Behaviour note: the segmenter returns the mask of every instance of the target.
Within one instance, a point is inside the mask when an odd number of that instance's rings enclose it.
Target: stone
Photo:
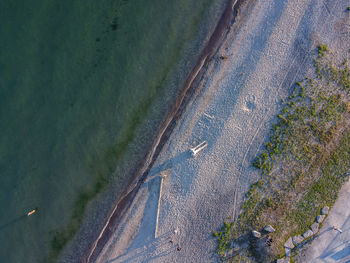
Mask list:
[[[319,224],[317,223],[313,223],[310,227],[311,231],[312,229],[313,234],[316,234],[318,232],[319,228]]]
[[[253,237],[258,238],[262,237],[261,236],[261,233],[257,231],[253,230],[251,233]]]
[[[316,218],[316,222],[318,223],[322,223],[325,217],[325,215],[318,215]]]
[[[292,239],[294,245],[296,245],[302,242],[304,239],[301,235],[296,235],[298,236],[294,236]]]
[[[292,241],[292,237],[288,237],[290,238],[285,242],[284,247],[286,248],[290,248],[290,249],[294,248],[293,242]]]
[[[321,211],[321,215],[327,215],[329,211],[329,207],[327,206],[326,206],[322,208]]]
[[[266,227],[265,225],[264,231],[271,233],[276,231],[275,230],[271,225],[267,225]]]
[[[285,255],[286,257],[290,257],[291,253],[291,248],[286,248],[285,246],[284,251],[285,249]]]
[[[304,233],[303,233],[302,237],[305,239],[313,235],[313,232],[310,230],[308,230]]]

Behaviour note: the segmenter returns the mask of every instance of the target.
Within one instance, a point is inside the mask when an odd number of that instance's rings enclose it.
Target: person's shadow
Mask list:
[[[178,164],[192,157],[192,154],[190,150],[188,150],[186,151],[181,153],[172,158],[169,159],[158,166],[152,169],[151,170],[148,176],[149,176],[149,179],[152,179],[152,176],[159,174],[161,172],[171,168],[177,164]]]

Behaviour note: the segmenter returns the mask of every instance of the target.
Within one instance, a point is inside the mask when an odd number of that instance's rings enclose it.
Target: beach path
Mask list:
[[[320,230],[319,234],[312,242],[310,247],[306,251],[305,255],[300,262],[329,263],[338,262],[336,263],[350,262],[350,180],[344,184],[334,205]],[[333,225],[339,228],[343,231],[341,233],[333,229]]]

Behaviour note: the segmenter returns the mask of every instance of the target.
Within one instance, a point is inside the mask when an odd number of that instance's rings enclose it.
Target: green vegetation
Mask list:
[[[250,188],[237,221],[232,223],[226,222],[220,231],[214,233],[218,240],[217,254],[223,259],[227,259],[226,255],[234,243],[244,241],[251,230],[260,230],[267,224],[273,225],[277,230],[271,235],[275,241],[269,252],[271,260],[283,255],[283,245],[287,238],[296,234],[302,234],[313,222],[321,207],[325,205],[332,206],[337,196],[338,191],[347,177],[347,172],[350,167],[350,131],[349,126],[350,104],[349,100],[350,82],[350,74],[347,60],[336,64],[331,53],[326,45],[317,46],[318,57],[315,61],[316,79],[306,78],[302,81],[296,83],[293,90],[288,98],[282,101],[283,107],[271,129],[269,141],[264,144],[264,151],[253,161],[253,165],[262,171],[262,178]],[[247,253],[241,253],[240,257],[245,257]],[[233,257],[229,261],[234,262]]]

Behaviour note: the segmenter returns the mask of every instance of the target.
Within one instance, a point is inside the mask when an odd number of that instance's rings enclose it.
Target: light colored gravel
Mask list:
[[[237,217],[244,194],[249,188],[250,184],[258,180],[260,176],[259,171],[251,166],[251,162],[266,139],[273,119],[279,109],[280,98],[286,97],[291,86],[294,82],[313,72],[312,62],[317,44],[324,43],[334,50],[349,44],[344,42],[349,36],[348,31],[344,31],[344,12],[348,1],[292,0],[265,0],[256,2],[250,10],[240,8],[240,15],[243,22],[239,29],[232,27],[218,54],[227,56],[226,60],[216,59],[209,63],[207,72],[200,83],[201,93],[190,102],[185,113],[181,118],[150,173],[148,180],[141,189],[127,213],[100,255],[97,262],[109,263],[124,262],[211,262],[217,261],[214,255],[216,241],[212,236],[212,231],[220,228],[224,220],[230,220]],[[189,149],[203,141],[208,141],[208,146],[195,157],[190,156]],[[161,199],[159,199],[161,173],[168,175],[163,182]]]

